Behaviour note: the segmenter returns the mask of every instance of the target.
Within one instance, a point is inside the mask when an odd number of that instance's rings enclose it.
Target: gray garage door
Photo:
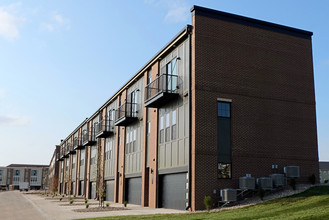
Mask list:
[[[176,174],[172,174],[160,175],[159,197],[159,207],[177,209],[185,210],[186,206],[187,201],[188,203],[187,196],[188,190],[187,181],[188,183],[187,177],[187,173],[180,173]]]
[[[132,204],[136,204],[140,205],[141,203],[141,188],[142,180],[139,176],[138,178],[132,178],[126,179],[125,190],[125,200],[129,202],[128,203]]]
[[[106,181],[106,201],[114,201],[114,180],[110,181]]]
[[[90,199],[95,199],[96,197],[96,182],[92,182],[90,183],[91,187],[91,195]]]

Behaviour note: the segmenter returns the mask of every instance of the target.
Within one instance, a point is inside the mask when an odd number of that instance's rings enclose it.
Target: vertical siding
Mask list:
[[[189,145],[188,137],[189,133],[188,132],[189,128],[188,126],[189,120],[188,101],[188,97],[184,97],[184,95],[188,90],[188,41],[186,40],[181,44],[171,53],[167,55],[167,57],[160,62],[160,69],[166,66],[173,58],[178,57],[181,59],[177,61],[178,85],[179,98],[170,102],[166,105],[159,109],[159,118],[163,116],[164,124],[164,132],[166,132],[167,114],[169,114],[169,120],[170,140],[167,142],[164,134],[164,143],[160,143],[160,138],[158,140],[159,147],[158,156],[158,166],[159,170],[163,169],[179,167],[186,166],[188,165],[188,143]],[[172,140],[172,129],[173,111],[176,111],[176,139]],[[159,138],[160,136],[160,126],[158,132]]]

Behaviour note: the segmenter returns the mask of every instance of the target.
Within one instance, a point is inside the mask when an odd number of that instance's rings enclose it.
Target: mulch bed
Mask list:
[[[80,203],[76,202],[78,203],[69,204],[65,203],[66,204],[61,204],[58,206],[79,206],[82,205],[80,206],[85,205],[83,206],[87,205],[83,202],[84,203]],[[92,205],[98,205],[98,203],[89,203],[90,207]]]
[[[95,207],[91,208],[79,209],[75,209],[72,211],[79,212],[97,212],[112,211],[128,210],[129,210],[129,209],[122,207]]]

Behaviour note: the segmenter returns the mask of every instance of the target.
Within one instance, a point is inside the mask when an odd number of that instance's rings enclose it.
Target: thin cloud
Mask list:
[[[57,30],[63,29],[70,30],[70,24],[69,20],[62,15],[57,12],[52,12],[50,16],[49,15],[49,19],[47,22],[43,22],[40,24],[40,28],[49,32],[53,32]]]
[[[3,125],[26,125],[30,123],[30,119],[27,117],[22,116],[8,115],[0,115],[0,126]]]
[[[168,12],[165,17],[165,21],[168,22],[173,23],[177,23],[186,22],[188,19],[189,11],[189,7],[185,5],[181,5],[179,6],[170,8]]]
[[[152,0],[144,0],[145,5],[146,4],[153,5],[156,7],[163,8],[168,11],[167,12],[163,20],[167,23],[178,23],[185,22],[188,20],[189,16],[189,6],[185,0],[162,0],[158,1]]]
[[[7,40],[14,40],[18,38],[19,36],[19,25],[23,23],[24,19],[16,15],[18,12],[19,8],[21,5],[21,3],[16,3],[6,6],[1,6],[0,9],[0,36],[6,39]]]

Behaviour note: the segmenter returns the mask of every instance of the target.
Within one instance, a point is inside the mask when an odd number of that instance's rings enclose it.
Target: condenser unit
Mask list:
[[[300,170],[299,166],[287,166],[285,167],[284,168],[284,173],[285,173],[287,178],[299,178],[300,176]]]
[[[264,190],[272,190],[273,186],[272,179],[271,177],[261,177],[257,179],[258,188],[259,187],[260,187]]]
[[[284,176],[284,174],[271,174],[270,176],[272,180],[273,186],[278,187],[287,185],[286,184],[286,180]]]
[[[232,202],[237,201],[237,191],[236,189],[232,189],[228,188],[226,189],[222,189],[220,192],[222,199],[223,202]]]
[[[255,178],[253,177],[243,176],[245,177],[240,177],[239,180],[239,188],[243,190],[254,190],[255,188]]]

